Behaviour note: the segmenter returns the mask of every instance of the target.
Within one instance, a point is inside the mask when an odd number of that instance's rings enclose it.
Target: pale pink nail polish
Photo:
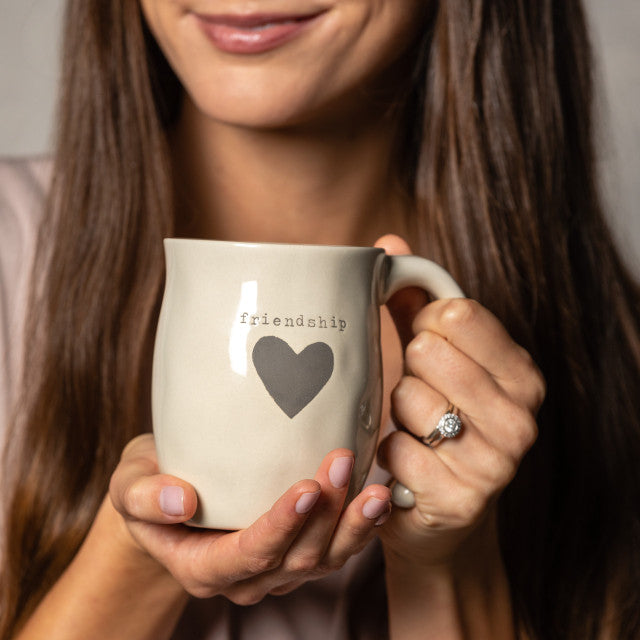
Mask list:
[[[372,497],[363,505],[362,512],[365,517],[372,520],[376,520],[386,512],[389,508],[389,500],[382,500]]]
[[[344,488],[349,482],[354,461],[353,457],[341,457],[334,460],[331,465],[328,473],[330,481],[334,488],[339,489]]]
[[[299,498],[295,506],[295,511],[299,514],[305,514],[309,512],[313,507],[316,503],[320,495],[320,491],[310,493],[303,493]]]
[[[159,501],[160,507],[163,513],[169,516],[182,516],[185,514],[184,507],[184,491],[182,487],[176,486],[166,486],[161,491]]]
[[[390,508],[387,512],[382,514],[375,523],[373,526],[378,527],[384,524],[389,518],[391,514],[392,510]]]

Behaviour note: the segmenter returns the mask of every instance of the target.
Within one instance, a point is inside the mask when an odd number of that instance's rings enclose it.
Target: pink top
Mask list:
[[[236,639],[283,640],[348,640],[352,639],[377,640],[387,637],[382,560],[378,544],[372,543],[357,557],[353,558],[338,572],[323,579],[308,583],[289,595],[266,598],[258,604],[250,607],[239,607],[220,597],[207,600],[191,600],[173,636],[173,640],[219,640]],[[21,367],[22,339],[31,265],[33,261],[36,237],[51,174],[51,161],[45,159],[0,161],[0,441],[4,441],[8,413],[15,396]],[[4,526],[0,520],[0,534]]]

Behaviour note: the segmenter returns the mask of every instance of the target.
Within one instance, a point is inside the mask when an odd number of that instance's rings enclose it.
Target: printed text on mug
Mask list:
[[[348,325],[346,320],[335,317],[337,316],[326,317],[319,315],[307,316],[303,314],[294,317],[292,316],[287,317],[271,316],[266,313],[259,314],[244,312],[239,315],[239,324],[247,324],[251,326],[269,326],[293,328],[298,327],[303,328],[334,329],[340,332],[344,332]]]

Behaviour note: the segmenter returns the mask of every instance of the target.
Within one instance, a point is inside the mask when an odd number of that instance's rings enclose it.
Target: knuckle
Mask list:
[[[280,563],[280,559],[272,555],[258,556],[254,555],[248,559],[247,566],[250,573],[255,574],[262,574],[276,569]]]
[[[252,606],[257,604],[262,601],[266,594],[265,591],[245,587],[241,589],[231,591],[226,594],[227,598],[237,605],[242,606]]]
[[[129,478],[121,463],[116,469],[109,480],[109,496],[115,509],[124,516],[139,514],[142,512],[147,498],[137,478]]]
[[[410,390],[406,380],[407,376],[403,376],[397,384],[392,390],[391,395],[391,403],[395,405],[399,402],[403,402],[406,397],[410,394]]]
[[[412,358],[421,358],[430,351],[432,341],[430,332],[424,330],[417,333],[409,343],[406,348],[405,355],[408,360]]]
[[[240,552],[245,557],[244,564],[246,571],[254,575],[260,574],[279,568],[282,557],[276,550],[266,549],[261,549],[257,533],[252,529],[247,529],[241,537],[238,544]]]
[[[547,391],[547,385],[544,377],[538,368],[534,363],[535,370],[532,385],[532,396],[531,400],[532,406],[536,411],[541,407],[546,397]]]
[[[125,487],[122,493],[121,501],[122,507],[126,514],[135,516],[140,514],[144,511],[145,501],[143,493],[135,482]]]
[[[518,470],[519,460],[509,456],[506,456],[502,458],[501,464],[494,480],[494,494],[495,494],[503,490],[514,478]]]
[[[281,564],[282,554],[277,548],[266,548],[260,538],[260,531],[251,528],[244,531],[239,540],[239,550],[244,558],[244,568],[250,573],[255,575],[267,572],[275,569]]]
[[[525,387],[526,391],[526,404],[536,411],[542,404],[546,396],[547,388],[546,381],[542,373],[530,353],[520,346],[522,361],[522,374],[519,379]]]
[[[439,336],[427,330],[418,333],[408,345],[405,351],[405,361],[409,372],[415,374],[419,377],[418,373],[423,369],[422,363],[438,358],[438,353],[442,340]]]
[[[456,499],[456,503],[452,515],[461,525],[465,526],[477,521],[486,509],[488,502],[488,496],[483,494],[476,489],[470,487],[466,487],[459,491]]]
[[[346,526],[346,532],[350,537],[353,542],[353,544],[357,544],[361,539],[368,535],[373,527],[374,520],[366,519],[361,522],[348,524]]]
[[[523,407],[518,406],[513,409],[512,428],[513,454],[518,460],[522,458],[527,451],[532,447],[536,440],[538,435],[538,428],[536,420],[530,411]]]
[[[220,593],[224,583],[219,580],[214,579],[211,575],[203,571],[193,571],[182,562],[177,562],[169,560],[165,565],[167,569],[175,579],[189,595],[199,599],[204,599],[212,597]]]
[[[154,443],[153,434],[145,433],[135,437],[126,444],[121,454],[121,461],[132,455],[136,451],[136,455],[139,454],[138,450],[146,450]]]
[[[439,369],[445,368],[453,374],[459,372],[461,364],[457,356],[456,350],[451,348],[451,343],[440,334],[425,330],[416,335],[406,348],[405,355],[405,361],[409,374],[419,380],[430,381],[433,363],[437,363]]]
[[[418,510],[418,515],[421,525],[430,530],[435,531],[442,528],[445,524],[445,520],[442,516],[435,513],[429,509],[425,510],[423,509]]]
[[[362,538],[368,535],[372,528],[374,521],[372,520],[364,520],[360,522],[346,523],[343,524],[344,530],[353,545],[357,544]]]
[[[318,576],[323,576],[334,572],[339,570],[343,567],[346,562],[346,558],[334,557],[336,558],[328,558],[322,561],[318,566],[314,572]]]
[[[293,554],[287,558],[285,563],[287,571],[296,574],[302,574],[315,573],[320,569],[321,559],[318,553],[301,553],[299,554]]]
[[[446,335],[456,333],[473,323],[477,317],[479,309],[478,303],[470,299],[464,298],[455,298],[445,302],[441,312],[440,321],[444,329]]]
[[[197,585],[193,585],[183,586],[186,592],[193,597],[199,599],[207,599],[213,597],[219,593],[212,586],[203,584],[199,584]]]
[[[488,493],[493,494],[502,489],[512,480],[515,475],[517,468],[517,461],[509,454],[492,448],[484,454],[484,464],[482,472],[480,474],[481,486],[485,487]]]
[[[417,380],[414,376],[408,375],[403,375],[392,391],[391,396],[391,401],[394,406],[399,404],[410,403],[415,401],[418,389]]]
[[[298,525],[296,521],[289,518],[285,518],[271,511],[268,515],[268,527],[271,531],[271,534],[275,533],[277,538],[287,537],[293,534],[297,531]]]
[[[521,457],[533,446],[537,439],[538,435],[538,425],[534,418],[529,414],[526,421],[523,425],[523,427],[520,431],[517,441],[517,445],[521,454]]]
[[[296,589],[302,584],[300,581],[295,581],[297,582],[287,583],[274,588],[269,591],[269,595],[278,596],[286,595],[290,593]]]

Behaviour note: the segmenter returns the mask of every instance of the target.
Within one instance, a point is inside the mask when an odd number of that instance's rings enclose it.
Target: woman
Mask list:
[[[633,402],[639,390],[638,291],[614,251],[597,202],[590,120],[591,80],[584,14],[579,2],[365,0],[277,3],[76,0],[68,5],[59,140],[35,264],[20,400],[15,405],[5,460],[7,508],[2,580],[2,636],[23,638],[315,637],[474,638],[634,638],[640,634],[637,457],[640,452],[640,426]],[[399,430],[380,442],[379,464],[416,493],[416,507],[391,510],[387,487],[372,483],[341,512],[352,461],[348,450],[329,452],[314,479],[300,480],[255,525],[241,532],[196,532],[180,525],[196,508],[195,493],[183,480],[157,474],[148,408],[149,364],[163,273],[161,239],[171,235],[208,238],[371,245],[376,239],[390,252],[415,250],[444,264],[473,300],[430,303],[408,290],[393,297],[385,321],[385,373]],[[430,449],[419,442],[451,401],[459,408],[463,429],[460,437]],[[16,170],[4,169],[4,181],[16,191]]]

